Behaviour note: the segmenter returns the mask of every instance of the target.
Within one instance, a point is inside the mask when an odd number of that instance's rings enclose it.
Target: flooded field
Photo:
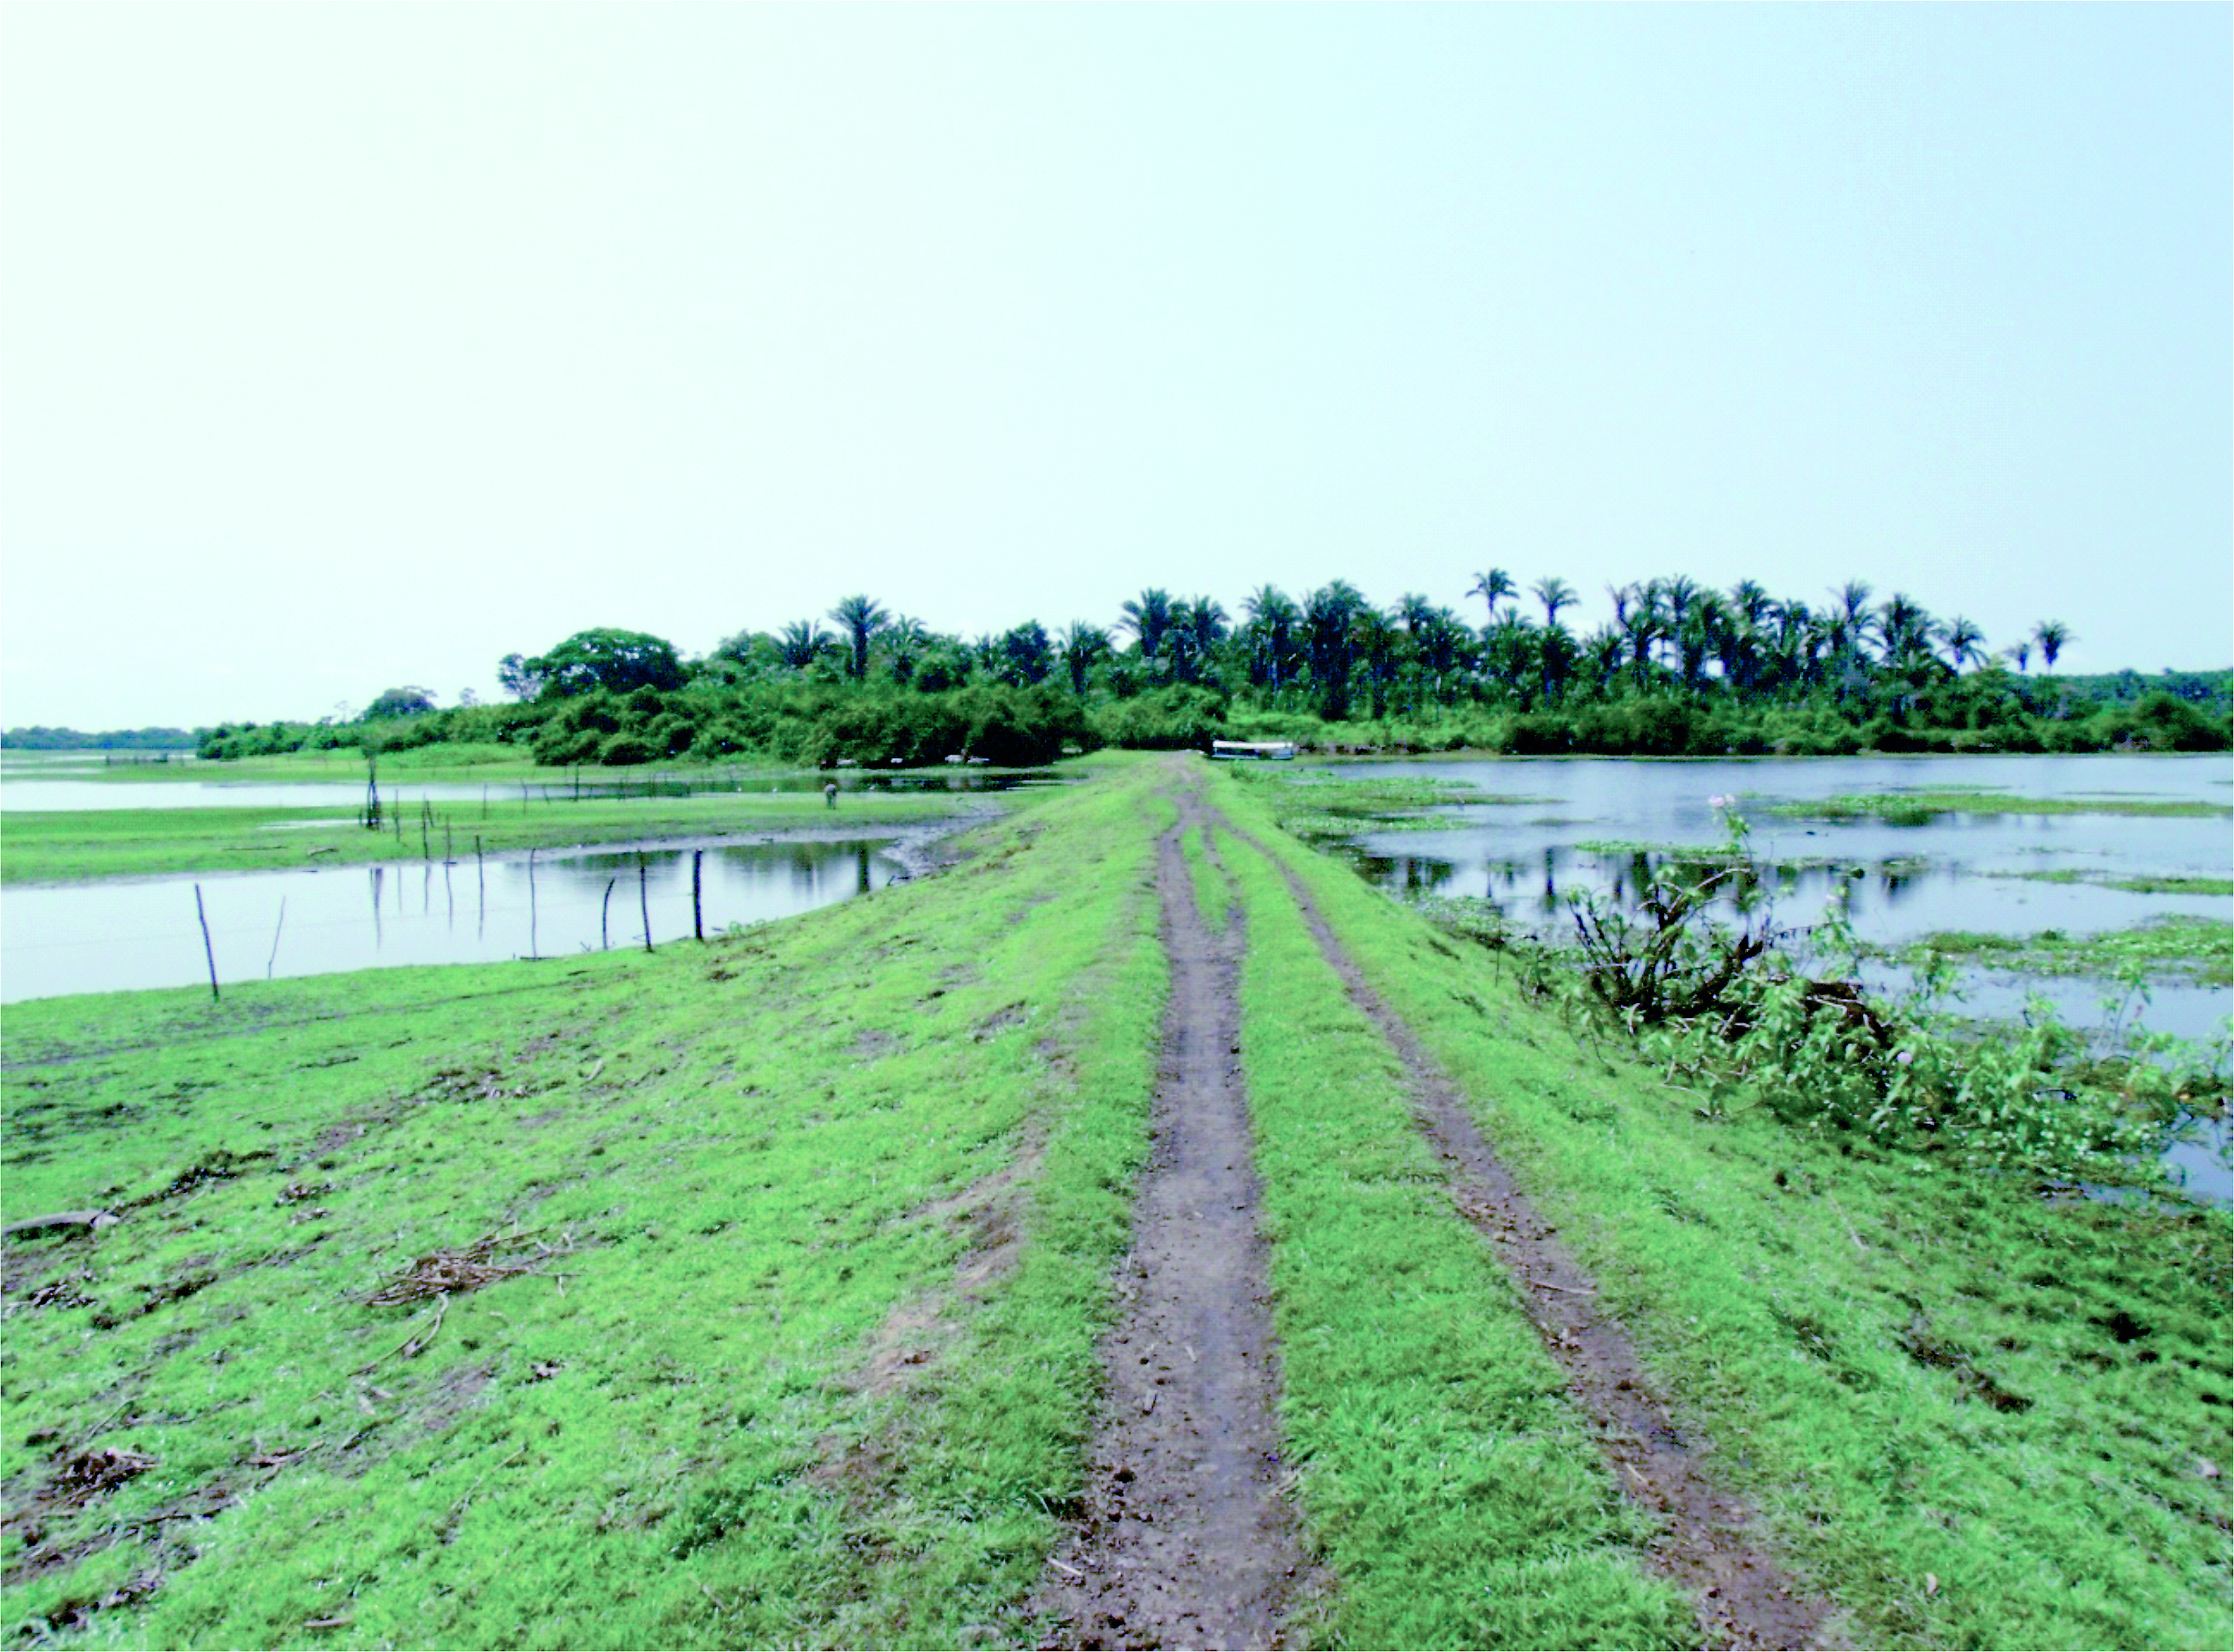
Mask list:
[[[624,849],[545,851],[529,857],[390,864],[19,889],[0,893],[0,1001],[197,983],[208,978],[193,886],[200,883],[219,983],[399,965],[483,962],[644,944],[647,913],[655,945],[693,935],[693,849],[668,844],[638,853]],[[904,872],[891,839],[709,845],[699,854],[700,904],[706,931],[800,913],[881,886]]]
[[[1780,869],[1777,918],[1795,927],[1813,924],[1840,890],[1857,937],[1887,953],[1946,931],[2021,936],[2114,932],[2172,916],[2234,919],[2234,897],[2180,887],[2234,878],[2234,765],[2225,757],[2104,756],[2043,758],[1864,758],[1839,760],[1655,762],[1614,760],[1528,760],[1372,764],[1370,773],[1465,782],[1480,795],[1378,830],[1367,823],[1349,851],[1362,871],[1394,890],[1481,898],[1519,930],[1563,938],[1571,930],[1571,899],[1582,893],[1626,903],[1656,865],[1714,850],[1726,836],[1715,798],[1730,799],[1749,823],[1755,859]],[[2089,1022],[2106,983],[2082,976],[2041,976],[1964,964],[1960,977],[1967,1009],[1986,1016],[2015,1012],[2030,990],[2043,991],[2074,1020]],[[2227,990],[2164,976],[2151,983],[2151,1025],[2188,1037],[2206,1037],[2234,1006]],[[1903,799],[1915,806],[1858,813],[1847,799]],[[2105,813],[2028,811],[2026,800],[2101,808]],[[2187,816],[2119,813],[2166,804],[2205,811]],[[1904,972],[1884,961],[1871,966],[1880,986],[1895,987]],[[1991,812],[1973,806],[1983,793],[2011,800]],[[1331,774],[1361,774],[1362,765],[1330,765]],[[1937,810],[1933,800],[1962,800],[1963,806]]]
[[[676,798],[719,793],[818,793],[832,780],[844,792],[989,793],[1061,782],[1052,770],[993,771],[969,765],[931,770],[881,771],[854,767],[826,771],[769,772],[736,767],[591,769],[529,780],[465,783],[412,776],[382,775],[377,787],[383,811],[416,809],[421,802],[515,812],[540,804],[610,799]],[[227,780],[225,765],[193,761],[173,765],[102,766],[100,754],[9,753],[0,762],[0,812],[243,807],[361,807],[368,802],[368,784],[362,761],[339,757],[317,768],[317,777],[286,781]]]

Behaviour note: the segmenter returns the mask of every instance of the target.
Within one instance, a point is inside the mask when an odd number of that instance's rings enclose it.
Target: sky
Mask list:
[[[1460,7],[99,6],[0,6],[0,724],[108,728],[326,716],[399,684],[496,698],[495,663],[596,625],[650,630],[691,656],[865,594],[944,631],[1114,620],[1144,587],[1221,601],[1346,578],[1382,605],[1415,591],[1480,621],[1479,571],[1568,581],[1585,630],[1610,614],[1606,587],[1676,573],[1813,602],[1850,578],[1976,621],[1998,647],[2052,617],[2073,630],[2063,670],[2221,669],[2234,660],[2234,17],[2228,5]]]

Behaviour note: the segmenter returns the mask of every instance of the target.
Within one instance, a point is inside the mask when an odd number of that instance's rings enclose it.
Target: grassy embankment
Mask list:
[[[1848,1610],[1865,1644],[2218,1645],[2230,1624],[2227,1486],[2234,1394],[2234,1225],[2227,1213],[2049,1198],[2025,1183],[1953,1177],[1871,1151],[1838,1132],[1796,1133],[1753,1113],[1712,1123],[1613,1047],[1584,1040],[1528,1007],[1473,949],[1456,946],[1326,859],[1290,845],[1278,852],[1314,890],[1330,924],[1380,991],[1473,1098],[1478,1120],[1549,1218],[1592,1267],[1680,1411],[1716,1443],[1718,1470],[1759,1506],[1780,1549]],[[1421,1446],[1400,1454],[1417,1482],[1388,1506],[1449,1498],[1450,1461]],[[1219,798],[1276,848],[1260,789],[1238,775]],[[1451,1387],[1418,1381],[1406,1419],[1447,1402]],[[1409,1546],[1391,1530],[1378,1564],[1400,1565]],[[1401,1277],[1385,1247],[1375,1273],[1383,1287]],[[1349,1336],[1336,1346],[1360,1359],[1373,1339]]]
[[[983,1627],[1006,1639],[1075,1479],[1097,1374],[1094,1343],[1144,1132],[1164,965],[1153,938],[1143,799],[1120,784],[1056,798],[980,835],[978,858],[957,872],[714,944],[510,966],[402,970],[238,987],[217,1008],[186,992],[116,995],[8,1008],[7,1217],[107,1205],[126,1219],[99,1235],[0,1239],[11,1318],[0,1368],[0,1480],[12,1512],[0,1618],[40,1630],[90,1610],[137,1642],[507,1645],[956,1642]],[[368,1301],[435,1253],[525,1231],[483,1255],[525,1272],[398,1307]]]
[[[1029,804],[963,869],[701,949],[242,986],[219,1009],[180,991],[9,1007],[7,1182],[20,1211],[108,1204],[127,1219],[95,1237],[0,1240],[11,1315],[0,1386],[0,1474],[10,1507],[88,1450],[144,1453],[145,1472],[46,1516],[1,1596],[8,1621],[53,1622],[106,1596],[127,1639],[172,1642],[1031,1642],[1020,1608],[1075,1480],[1127,1187],[1141,1155],[1163,966],[1152,941],[1150,773],[1122,763],[1098,786]],[[2028,1186],[1955,1179],[1747,1114],[1712,1123],[1612,1048],[1578,1043],[1464,949],[1274,830],[1252,786],[1227,775],[1211,793],[1303,877],[1352,955],[1474,1099],[1481,1124],[1632,1328],[1681,1415],[1718,1443],[1717,1466],[1873,1644],[2218,1644],[2226,1629],[2230,1225],[2224,1215],[2042,1199]],[[1620,1501],[1509,1290],[1451,1211],[1402,1114],[1388,1057],[1317,959],[1272,869],[1221,832],[1251,924],[1244,1023],[1300,1496],[1336,1589],[1316,1610],[1352,1640],[1645,1644],[1685,1637],[1688,1610],[1636,1567],[1646,1523]],[[522,1229],[528,1272],[398,1310],[366,1300],[433,1251]],[[1199,838],[1186,844],[1201,900],[1222,907]]]

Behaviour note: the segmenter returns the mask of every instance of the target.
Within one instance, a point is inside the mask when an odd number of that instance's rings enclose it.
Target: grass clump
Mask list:
[[[2212,986],[2234,985],[2234,924],[2220,919],[2175,914],[2159,917],[2126,930],[2088,936],[2073,936],[2054,929],[2022,935],[1956,931],[1936,931],[1902,952],[1904,961],[1917,963],[1941,957],[2035,975],[2113,976],[2133,968],[2152,974],[2178,974]]]
[[[1950,788],[1772,801],[1764,806],[1767,813],[1799,819],[1833,820],[1873,818],[1898,826],[1922,826],[1948,813],[2044,815],[2119,815],[2152,818],[2215,818],[2234,814],[2234,807],[2199,800],[2098,797],[2020,798],[2002,793]]]
[[[1981,875],[2067,885],[2088,884],[2132,893],[2208,897],[2234,897],[2234,878],[2191,874],[2143,874],[2125,876],[2073,868],[1989,872]]]

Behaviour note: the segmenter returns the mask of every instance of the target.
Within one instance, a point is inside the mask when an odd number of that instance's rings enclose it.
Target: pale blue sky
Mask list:
[[[866,592],[942,630],[1101,620],[1146,584],[1221,599],[1348,578],[1382,604],[1414,590],[1480,617],[1463,593],[1482,567],[1568,579],[1597,623],[1607,584],[1678,571],[1813,600],[1851,577],[1977,621],[1998,646],[2049,617],[2076,630],[2066,669],[2224,666],[2234,651],[2234,10],[2224,5],[1545,8],[117,7],[11,4],[0,10],[0,722],[104,726],[316,715],[401,682],[493,695],[493,662],[597,624],[652,630],[693,653]]]

